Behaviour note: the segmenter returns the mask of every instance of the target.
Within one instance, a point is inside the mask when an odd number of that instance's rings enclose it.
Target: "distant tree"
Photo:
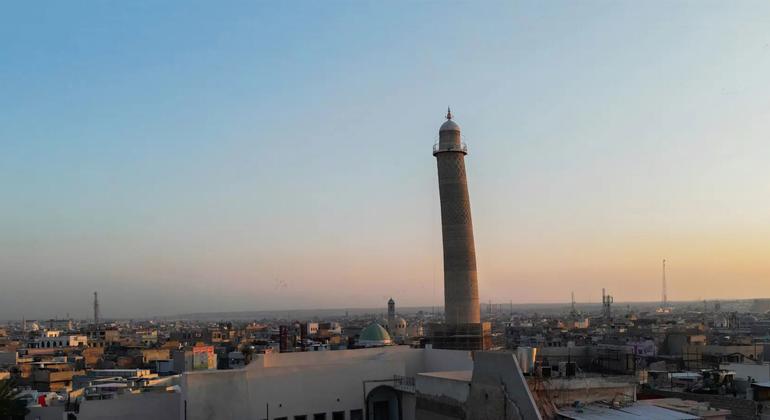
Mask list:
[[[0,380],[0,419],[5,420],[9,420],[24,419],[28,411],[24,402],[18,398],[20,391],[16,390],[14,382],[11,380]]]

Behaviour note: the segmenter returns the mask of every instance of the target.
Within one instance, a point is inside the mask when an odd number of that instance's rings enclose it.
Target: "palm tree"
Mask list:
[[[23,419],[28,412],[24,402],[18,398],[19,396],[19,392],[15,387],[11,379],[7,380],[0,380],[0,419],[5,420]]]

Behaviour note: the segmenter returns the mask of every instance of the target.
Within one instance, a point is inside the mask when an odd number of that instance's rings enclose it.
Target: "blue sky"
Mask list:
[[[106,316],[178,313],[183,311],[378,306],[392,296],[402,305],[430,305],[442,302],[440,232],[435,165],[430,150],[447,105],[451,105],[471,150],[467,159],[478,253],[482,300],[529,302],[567,301],[573,288],[579,301],[596,300],[605,286],[620,300],[653,300],[659,298],[659,259],[668,258],[671,299],[769,296],[770,183],[768,177],[770,106],[770,4],[763,2],[334,2],[233,2],[223,6],[205,2],[92,2],[4,3],[0,10],[0,317],[86,315],[91,292],[99,289]]]

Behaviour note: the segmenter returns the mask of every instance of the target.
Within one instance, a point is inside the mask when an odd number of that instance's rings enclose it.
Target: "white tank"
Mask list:
[[[516,353],[516,357],[520,368],[523,374],[531,374],[534,369],[534,362],[536,358],[536,348],[530,347],[518,347]]]

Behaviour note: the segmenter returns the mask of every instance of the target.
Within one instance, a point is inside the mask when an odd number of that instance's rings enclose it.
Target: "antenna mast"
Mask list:
[[[662,261],[662,307],[664,308],[668,307],[667,296],[666,272],[666,261],[664,258]]]

